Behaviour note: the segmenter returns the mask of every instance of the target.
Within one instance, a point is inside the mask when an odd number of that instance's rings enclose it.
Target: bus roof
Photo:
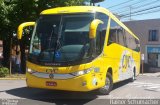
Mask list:
[[[137,39],[139,40],[139,38],[135,35],[134,35],[132,31],[127,27],[114,15],[107,9],[102,7],[90,6],[70,6],[68,7],[59,7],[45,10],[41,12],[41,15],[57,14],[61,14],[74,13],[82,13],[87,12],[85,13],[89,12],[88,13],[100,12],[104,13],[109,16],[121,26],[131,34]]]
[[[59,7],[45,10],[40,13],[43,14],[52,14],[67,13],[80,13],[89,12],[89,13],[93,12],[93,13],[97,11],[98,12],[110,12],[106,9],[101,7],[91,6],[71,6],[67,7]]]

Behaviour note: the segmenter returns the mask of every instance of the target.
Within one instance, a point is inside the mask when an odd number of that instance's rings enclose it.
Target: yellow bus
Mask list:
[[[23,29],[28,26],[34,26],[34,28],[31,40],[29,54],[27,62],[26,81],[28,87],[50,89],[58,90],[75,91],[84,91],[99,90],[100,93],[104,94],[108,94],[112,89],[114,83],[124,80],[129,79],[133,81],[140,71],[140,45],[138,37],[131,32],[121,21],[108,10],[104,8],[100,7],[90,6],[73,6],[69,7],[61,7],[45,10],[41,12],[39,19],[35,22],[30,22],[22,23],[18,28],[18,39],[22,38]]]

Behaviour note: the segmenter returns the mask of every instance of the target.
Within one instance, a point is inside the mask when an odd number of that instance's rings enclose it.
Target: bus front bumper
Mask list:
[[[104,79],[101,73],[90,73],[83,75],[72,78],[66,79],[53,79],[52,77],[52,79],[48,77],[49,78],[42,78],[32,74],[28,72],[26,74],[27,79],[26,77],[27,86],[29,87],[38,88],[49,89],[58,90],[75,91],[89,91],[97,89],[101,87],[105,84],[103,80],[104,80]]]

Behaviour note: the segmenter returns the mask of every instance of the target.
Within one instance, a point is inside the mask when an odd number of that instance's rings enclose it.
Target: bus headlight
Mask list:
[[[29,68],[28,67],[27,72],[32,73],[30,74],[37,72],[33,70]]]
[[[27,70],[28,72],[32,72],[32,71],[29,67]]]
[[[93,68],[89,68],[89,69],[84,70],[71,73],[69,74],[76,76],[78,76],[90,73],[93,69],[94,70]]]

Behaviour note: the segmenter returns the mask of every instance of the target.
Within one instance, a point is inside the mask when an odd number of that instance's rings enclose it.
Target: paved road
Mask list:
[[[114,89],[112,91],[109,95],[101,95],[99,94],[95,91],[85,93],[81,92],[72,92],[60,91],[48,90],[40,89],[26,88],[25,80],[0,80],[0,99],[2,99],[2,101],[0,105],[2,104],[4,105],[2,102],[7,102],[9,102],[5,99],[12,99],[8,101],[18,101],[18,105],[21,105],[22,103],[28,105],[35,105],[35,103],[38,105],[42,105],[47,103],[52,105],[57,104],[55,105],[62,104],[60,105],[65,104],[73,103],[73,101],[76,103],[82,104],[93,105],[98,105],[96,104],[103,105],[107,105],[105,104],[109,101],[104,99],[107,99],[154,99],[160,99],[160,77],[148,76],[139,76],[136,81],[132,83],[133,82],[125,81],[121,82],[114,85]],[[65,99],[75,99],[69,101]],[[79,99],[83,99],[84,100],[79,100]],[[63,98],[63,102],[62,100]]]

